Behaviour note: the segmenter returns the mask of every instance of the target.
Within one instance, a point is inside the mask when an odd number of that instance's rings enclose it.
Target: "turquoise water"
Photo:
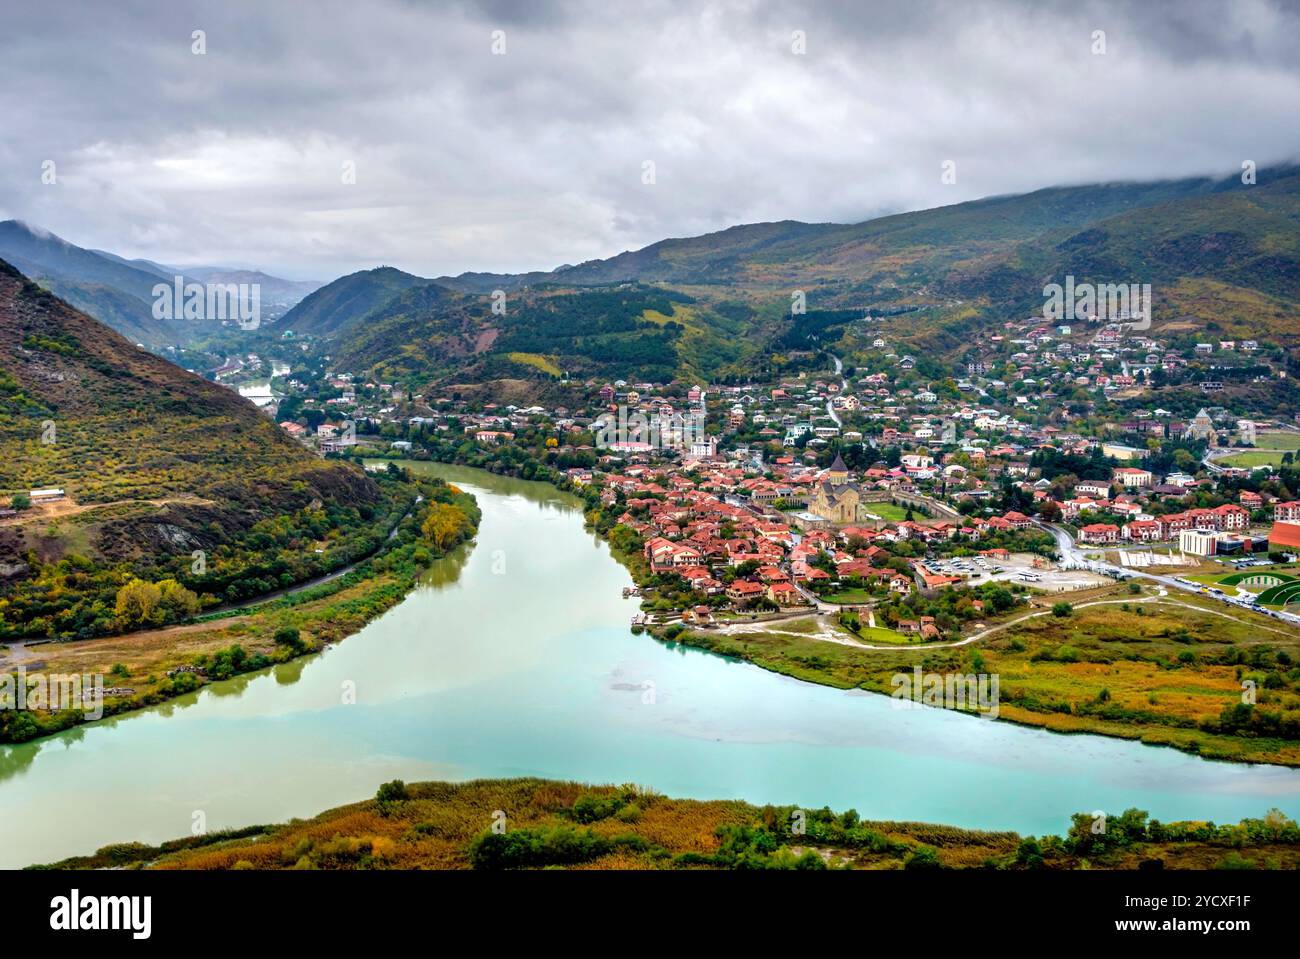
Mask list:
[[[322,655],[212,686],[175,702],[0,752],[0,866],[15,867],[92,850],[111,841],[158,841],[188,834],[199,812],[209,829],[288,819],[370,796],[381,781],[533,775],[598,782],[638,782],[672,795],[855,808],[867,818],[916,820],[1035,833],[1064,831],[1071,812],[1141,807],[1159,819],[1198,818],[1232,821],[1277,807],[1300,816],[1300,771],[1209,762],[1176,751],[1094,736],[1065,736],[929,709],[898,711],[889,697],[817,687],[697,651],[666,647],[627,630],[638,601],[619,595],[631,579],[594,535],[584,530],[576,501],[547,487],[458,468],[416,464],[455,481],[477,494],[484,514],[477,542],[436,566],[425,584],[383,617]]]

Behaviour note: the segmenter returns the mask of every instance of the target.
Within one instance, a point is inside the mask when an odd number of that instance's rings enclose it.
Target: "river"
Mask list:
[[[90,851],[111,841],[159,841],[189,834],[197,821],[212,829],[310,816],[326,808],[372,796],[380,781],[529,776],[646,784],[670,795],[855,808],[866,818],[915,820],[1034,833],[1064,832],[1071,812],[1139,807],[1161,819],[1196,818],[1232,821],[1277,807],[1300,816],[1300,770],[1210,762],[1169,749],[1095,736],[1066,736],[930,709],[899,711],[889,697],[814,686],[724,658],[631,635],[627,625],[638,601],[620,597],[630,578],[599,539],[583,528],[578,501],[547,486],[454,467],[415,463],[476,493],[484,514],[477,540],[441,562],[403,602],[347,640],[319,655],[212,685],[180,700],[0,751],[0,866],[15,867]]]

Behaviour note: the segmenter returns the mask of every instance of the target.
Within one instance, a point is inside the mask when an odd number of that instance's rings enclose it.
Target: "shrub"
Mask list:
[[[1256,868],[1256,862],[1245,858],[1239,853],[1235,851],[1230,851],[1225,855],[1215,864],[1214,868],[1222,870],[1251,870]]]
[[[613,848],[613,843],[598,836],[588,828],[580,830],[567,824],[561,824],[554,827],[541,827],[512,830],[502,833],[487,832],[475,839],[468,850],[472,868],[488,870],[556,865],[569,865],[584,862],[606,854]]]
[[[943,868],[935,849],[928,846],[918,846],[905,857],[904,864],[904,869],[911,870],[935,870]]]
[[[575,800],[572,809],[573,818],[578,822],[586,824],[608,818],[614,815],[622,809],[625,803],[621,796],[602,796],[592,793],[584,793]]]

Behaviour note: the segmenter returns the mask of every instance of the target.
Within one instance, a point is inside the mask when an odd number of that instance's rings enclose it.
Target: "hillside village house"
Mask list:
[[[1098,523],[1084,526],[1080,529],[1080,542],[1095,544],[1107,544],[1116,543],[1119,538],[1120,528],[1112,524]]]
[[[1110,494],[1110,484],[1106,482],[1097,480],[1087,480],[1078,482],[1073,489],[1075,497],[1107,498]]]
[[[1169,409],[1133,409],[1119,422],[1097,424],[1075,409],[1064,410],[1053,389],[1082,387],[1098,397],[1117,387],[1140,389],[1154,369],[1174,370],[1183,362],[1151,338],[1108,336],[1106,349],[1082,341],[1043,348],[1051,337],[1070,337],[1073,330],[1034,327],[1018,337],[1010,323],[1007,337],[983,337],[977,345],[990,351],[967,370],[975,381],[957,384],[965,398],[930,389],[929,379],[892,371],[850,376],[847,388],[826,377],[790,375],[778,384],[709,386],[719,399],[720,431],[673,451],[622,449],[619,457],[597,455],[594,465],[565,471],[577,482],[600,487],[605,505],[624,497],[627,509],[617,521],[639,534],[651,569],[681,577],[699,597],[725,595],[736,605],[802,604],[797,587],[844,579],[903,593],[964,583],[930,558],[952,552],[944,544],[1034,530],[1037,510],[1084,527],[1081,541],[1097,548],[1120,543],[1178,542],[1189,531],[1201,544],[1247,533],[1253,511],[1268,508],[1278,522],[1296,526],[1275,531],[1278,545],[1300,532],[1300,501],[1279,503],[1250,489],[1220,488],[1221,471],[1153,475],[1142,463],[1162,439],[1181,435],[1186,425]],[[571,410],[482,406],[441,398],[414,405],[404,422],[433,431],[463,430],[486,448],[533,431],[557,437],[562,453],[610,403],[625,403],[649,417],[694,406],[705,387],[590,382],[588,400]],[[1089,458],[1100,452],[1112,460],[1096,478],[1074,480],[1039,451]],[[878,499],[917,504],[918,521],[892,521],[871,513]],[[1024,511],[997,515],[1004,483],[1016,488]],[[1195,492],[1199,501],[1225,504],[1160,515]],[[757,572],[724,586],[725,569],[752,564]],[[908,557],[906,573],[884,566],[881,554]],[[1199,425],[1227,424],[1226,417],[1211,406]],[[844,457],[823,453],[838,428]],[[842,428],[822,416],[828,402],[841,413]],[[365,410],[346,414],[353,418],[377,419]],[[846,457],[862,464],[859,472],[846,469]],[[864,443],[851,457],[846,444]],[[1012,401],[1024,412],[1009,416]]]
[[[1300,523],[1300,501],[1283,502],[1275,503],[1273,515],[1274,522],[1289,523]]]
[[[1119,467],[1114,470],[1114,478],[1116,482],[1127,488],[1140,488],[1152,486],[1153,474],[1149,471],[1132,467]]]

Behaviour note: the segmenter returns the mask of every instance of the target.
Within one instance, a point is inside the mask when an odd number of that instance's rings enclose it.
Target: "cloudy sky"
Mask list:
[[[19,217],[80,244],[174,264],[230,264],[318,280],[385,263],[427,276],[470,270],[523,271],[607,256],[663,239],[764,220],[859,221],[880,214],[1065,183],[1235,173],[1246,159],[1261,164],[1300,158],[1300,7],[1281,0],[1075,2],[944,0],[762,2],[520,2],[442,3],[392,0],[297,2],[10,2],[0,46],[0,218]],[[42,182],[46,161],[54,163],[55,183]],[[956,183],[942,182],[946,161],[954,165]]]

